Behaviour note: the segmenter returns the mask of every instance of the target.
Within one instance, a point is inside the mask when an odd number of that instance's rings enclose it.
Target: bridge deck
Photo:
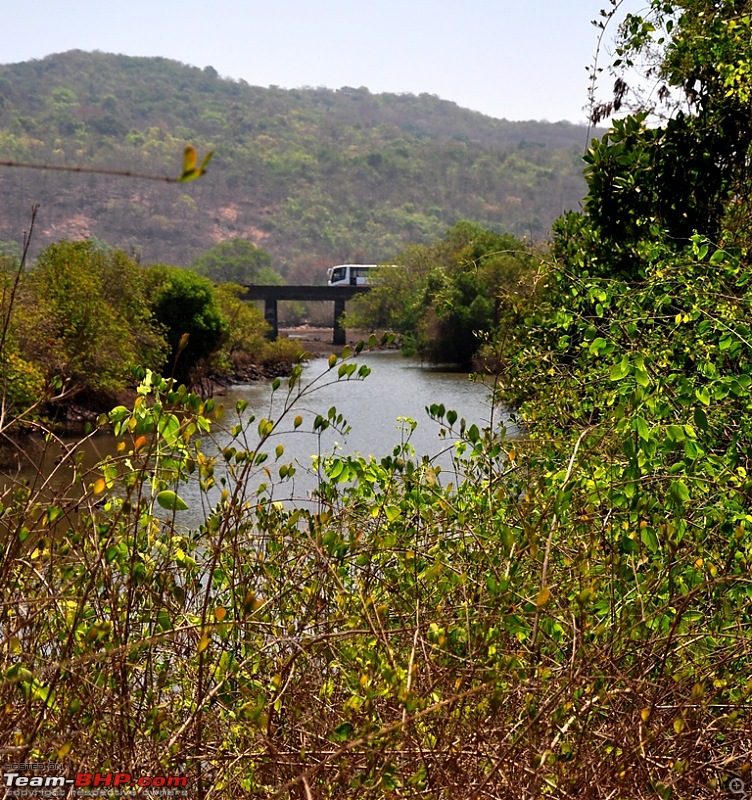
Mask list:
[[[371,287],[366,285],[351,286],[347,285],[333,286],[323,285],[287,285],[283,286],[269,285],[246,285],[244,299],[283,300],[319,300],[324,301],[328,300],[335,301],[341,299],[347,300],[358,294],[369,291]]]

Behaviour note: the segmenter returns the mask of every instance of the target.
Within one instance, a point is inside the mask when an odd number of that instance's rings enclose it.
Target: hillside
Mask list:
[[[222,78],[211,68],[199,69],[161,58],[140,58],[74,51],[24,63],[0,66],[0,160],[109,167],[178,175],[183,146],[190,141],[202,152],[215,149],[209,176],[195,183],[179,186],[107,176],[66,174],[15,168],[0,168],[0,241],[19,243],[27,226],[30,205],[41,203],[35,251],[58,238],[93,236],[137,254],[144,263],[165,262],[185,266],[214,243],[233,237],[248,238],[271,253],[275,267],[290,279],[317,282],[325,266],[343,260],[379,261],[410,243],[429,241],[460,219],[470,219],[494,230],[545,240],[552,221],[563,211],[577,207],[584,192],[580,157],[586,141],[586,129],[567,123],[515,122],[493,119],[429,95],[373,94],[363,88],[281,90]]]

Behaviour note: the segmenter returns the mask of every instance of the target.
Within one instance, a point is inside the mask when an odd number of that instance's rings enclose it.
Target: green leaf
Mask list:
[[[619,362],[612,367],[609,378],[613,381],[620,381],[628,375],[630,371],[630,365],[627,356],[623,356],[620,362]]]
[[[352,735],[354,728],[352,724],[348,722],[344,722],[334,729],[332,736],[333,740],[339,742],[344,742]]]
[[[670,493],[677,502],[684,503],[690,502],[690,495],[687,485],[681,480],[675,480],[670,487]]]
[[[638,385],[644,388],[648,387],[650,383],[649,377],[646,371],[642,369],[637,369],[635,372],[635,380]]]
[[[708,431],[708,423],[707,416],[704,410],[700,407],[696,407],[693,416],[696,427],[703,431]]]
[[[649,428],[647,423],[645,419],[638,416],[633,419],[632,423],[633,429],[637,431],[638,435],[641,440],[646,441],[649,439]]]
[[[156,499],[158,504],[163,508],[173,511],[180,510],[184,510],[188,509],[188,506],[182,498],[173,491],[169,490],[163,490],[158,494]]]
[[[659,543],[655,533],[650,527],[648,527],[641,530],[640,537],[642,542],[651,553],[656,553],[659,548]]]

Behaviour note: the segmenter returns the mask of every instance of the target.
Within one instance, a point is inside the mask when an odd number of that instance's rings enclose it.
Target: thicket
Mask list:
[[[4,413],[9,421],[22,416],[56,418],[72,403],[99,413],[136,386],[132,370],[139,365],[173,376],[178,382],[193,385],[207,378],[232,379],[256,366],[256,375],[273,362],[295,363],[303,354],[296,344],[267,342],[268,327],[259,308],[238,300],[238,287],[228,284],[215,287],[210,280],[190,270],[164,265],[143,267],[125,253],[94,240],[57,242],[45,248],[28,270],[23,258],[1,257],[3,333],[2,352]]]
[[[526,292],[525,286],[536,272],[538,261],[530,244],[509,234],[500,234],[487,230],[475,223],[463,221],[450,228],[441,239],[429,245],[411,245],[394,258],[397,269],[385,268],[380,270],[371,291],[350,301],[344,324],[349,328],[366,330],[387,329],[400,336],[403,351],[407,354],[417,353],[435,363],[453,364],[469,369],[481,344],[497,330],[503,317],[508,313],[511,298],[521,298]]]
[[[300,367],[270,385],[275,410],[217,407],[147,370],[133,407],[118,406],[106,418],[121,443],[119,454],[86,473],[70,454],[71,480],[51,498],[21,485],[3,499],[4,551],[0,554],[2,658],[0,735],[5,752],[22,761],[59,761],[72,773],[88,767],[144,775],[183,775],[196,797],[681,798],[743,796],[750,782],[752,736],[749,626],[752,612],[750,481],[750,307],[746,160],[733,155],[749,145],[741,122],[737,138],[716,136],[749,108],[750,4],[654,0],[648,16],[627,18],[619,58],[632,61],[658,46],[660,76],[689,92],[692,113],[649,129],[641,116],[628,118],[588,153],[589,199],[584,213],[559,220],[550,254],[525,292],[500,287],[500,328],[487,338],[485,357],[502,365],[492,399],[514,401],[529,435],[511,440],[499,424],[468,425],[458,411],[430,403],[426,410],[451,447],[453,467],[444,471],[410,447],[411,419],[384,459],[322,453],[313,466],[320,480],[311,504],[281,503],[301,466],[287,460],[278,433],[348,427],[337,410],[311,411],[322,382],[368,380],[368,368],[356,364],[361,347],[330,358],[321,376],[305,384]],[[667,180],[683,164],[711,171],[715,190],[668,196]],[[715,157],[692,160],[703,149]]]

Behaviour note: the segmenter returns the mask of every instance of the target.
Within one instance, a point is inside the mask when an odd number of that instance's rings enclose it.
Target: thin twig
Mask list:
[[[68,172],[82,174],[95,174],[122,177],[151,180],[168,183],[178,183],[182,181],[179,177],[175,177],[107,168],[76,166],[57,165],[8,161],[0,161],[0,167],[23,168],[50,171]]]

